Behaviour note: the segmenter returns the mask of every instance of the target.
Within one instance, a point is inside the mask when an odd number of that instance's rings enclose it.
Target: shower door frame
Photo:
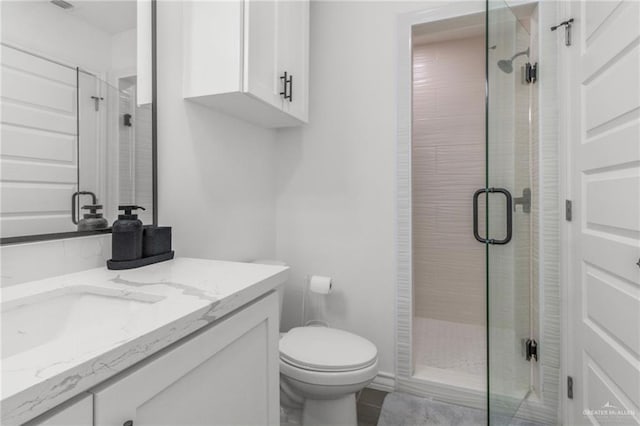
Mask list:
[[[413,356],[413,303],[412,250],[412,187],[411,182],[412,114],[412,28],[416,25],[485,13],[485,3],[481,1],[455,3],[400,15],[398,21],[398,48],[397,68],[398,72],[397,139],[396,177],[397,181],[396,200],[397,204],[396,247],[397,280],[396,293],[396,389],[405,392],[424,397],[433,397],[445,402],[483,409],[487,406],[487,395],[486,388],[480,391],[459,386],[417,378],[413,374],[414,367]],[[477,72],[485,72],[481,69]]]
[[[561,217],[559,187],[559,165],[557,152],[558,126],[555,114],[557,103],[557,75],[553,71],[556,67],[556,50],[561,48],[562,41],[553,33],[541,31],[556,22],[559,12],[557,6],[549,2],[539,1],[538,31],[537,38],[546,71],[537,83],[539,96],[539,181],[541,209],[538,222],[539,266],[538,288],[540,296],[538,302],[541,362],[536,379],[541,387],[522,405],[518,414],[526,418],[549,423],[558,421],[560,394],[560,343],[557,338],[560,328],[560,286],[559,267],[560,245],[558,229]],[[486,12],[484,1],[454,3],[399,15],[397,23],[397,126],[396,183],[396,332],[395,336],[396,390],[455,404],[487,409],[487,390],[480,391],[414,377],[413,341],[412,216],[411,156],[412,138],[412,29],[415,25]]]

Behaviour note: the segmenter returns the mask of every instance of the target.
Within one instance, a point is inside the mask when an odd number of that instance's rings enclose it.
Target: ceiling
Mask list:
[[[422,44],[439,42],[446,40],[451,40],[467,38],[484,35],[485,31],[485,20],[484,13],[465,15],[453,18],[421,24],[414,26],[412,35],[413,43],[417,45]]]
[[[76,17],[81,20],[110,34],[115,34],[127,30],[135,28],[137,24],[136,13],[136,0],[65,0],[75,6],[71,9],[63,9],[47,1],[50,7],[57,9],[62,13],[68,14]]]
[[[447,19],[420,24],[414,26],[412,35],[413,43],[417,45],[438,42],[446,40],[451,40],[482,36],[485,34],[486,18],[486,13],[477,13],[475,14],[463,15]],[[529,34],[530,32],[530,23],[532,15],[538,3],[530,0],[509,0],[509,9]]]

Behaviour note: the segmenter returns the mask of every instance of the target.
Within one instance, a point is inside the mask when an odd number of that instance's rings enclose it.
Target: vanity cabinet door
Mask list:
[[[22,426],[93,426],[93,399],[91,394],[84,393],[70,401],[61,405],[26,423]]]
[[[125,425],[142,426],[249,425],[279,425],[279,380],[278,323],[279,317],[278,300],[275,292],[271,294],[193,336],[158,355],[94,390],[95,406],[95,426],[120,426]]]

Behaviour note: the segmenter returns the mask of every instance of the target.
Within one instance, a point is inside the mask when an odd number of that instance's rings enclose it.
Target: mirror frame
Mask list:
[[[152,112],[152,193],[153,197],[152,206],[152,219],[154,227],[158,225],[158,201],[157,138],[157,42],[157,0],[151,0],[151,30],[152,34],[151,43],[151,58]],[[29,235],[0,238],[0,245],[4,245],[24,243],[44,241],[107,234],[111,233],[111,227],[105,229],[86,231],[74,231],[55,233]]]

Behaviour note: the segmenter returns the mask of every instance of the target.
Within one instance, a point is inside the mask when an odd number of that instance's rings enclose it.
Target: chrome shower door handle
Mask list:
[[[475,239],[484,244],[504,245],[510,242],[512,238],[512,208],[513,202],[512,197],[509,191],[503,188],[481,188],[474,193],[473,200],[473,230]],[[500,193],[504,195],[506,199],[506,236],[504,239],[498,240],[486,238],[482,238],[479,234],[478,227],[478,202],[479,196],[484,193],[487,194],[488,197],[490,193]]]
[[[480,195],[487,192],[487,188],[483,188],[476,191],[473,196],[473,231],[475,239],[480,242],[484,244],[488,243],[487,239],[483,238],[479,235],[478,226],[478,200]]]
[[[506,244],[510,242],[512,238],[512,223],[513,225],[512,216],[512,208],[513,202],[511,193],[507,189],[501,188],[489,188],[488,191],[490,193],[500,193],[504,195],[506,199],[506,237],[501,240],[496,240],[490,239],[489,242],[491,244],[502,245]]]

